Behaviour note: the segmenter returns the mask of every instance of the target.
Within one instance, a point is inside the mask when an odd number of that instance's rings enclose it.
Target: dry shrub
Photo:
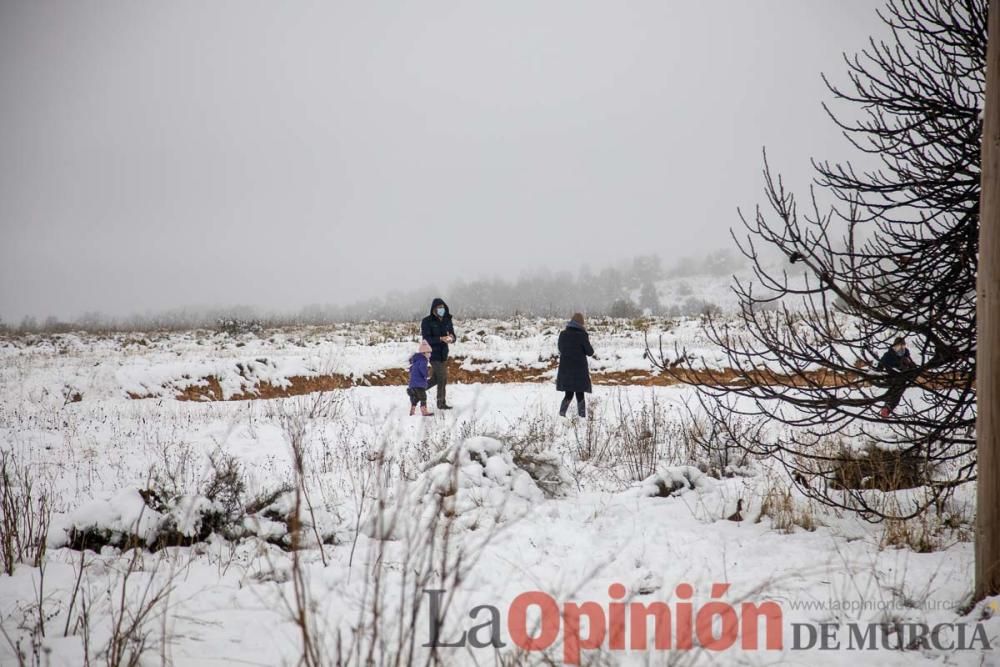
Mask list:
[[[930,481],[926,460],[913,450],[899,451],[890,451],[878,448],[872,444],[860,455],[849,451],[846,447],[842,447],[830,480],[831,489],[872,489],[884,491],[894,491],[922,486]]]
[[[623,393],[619,393],[613,404],[613,422],[610,429],[611,445],[609,449],[616,457],[627,479],[634,481],[644,480],[655,473],[661,457],[662,444],[667,431],[667,420],[664,408],[657,400],[655,394],[636,409]]]
[[[974,516],[960,512],[949,512],[947,501],[931,510],[922,513],[915,517],[904,519],[891,518],[884,521],[880,541],[880,548],[904,548],[920,553],[928,553],[946,549],[960,542],[971,542],[974,536]],[[889,506],[895,508],[894,513],[901,514],[899,499],[894,496],[888,502]]]
[[[790,488],[773,483],[766,490],[762,500],[759,521],[766,516],[772,520],[773,527],[780,532],[787,533],[794,532],[796,526],[810,532],[816,530],[817,524],[811,505],[802,506],[797,504]]]
[[[246,484],[243,470],[239,461],[235,456],[225,453],[218,453],[210,456],[212,472],[202,491],[202,495],[211,500],[219,503],[227,515],[237,515],[241,509],[242,499],[246,491]]]
[[[20,463],[11,452],[0,450],[0,529],[0,556],[4,572],[11,576],[17,563],[29,563],[34,567],[39,567],[44,557],[47,536],[51,518],[49,495],[46,489],[40,488],[28,466]]]
[[[605,431],[603,419],[596,418],[598,408],[597,401],[591,401],[588,407],[588,417],[583,420],[573,420],[571,423],[577,459],[582,462],[591,461],[600,461],[607,457],[611,443]]]
[[[889,519],[885,521],[879,547],[907,548],[918,553],[929,553],[940,549],[938,537],[931,528],[925,514],[913,519],[905,520]]]
[[[716,479],[727,478],[743,474],[751,456],[750,451],[740,443],[753,442],[754,432],[758,427],[749,419],[737,417],[723,425],[709,419],[701,412],[685,403],[683,416],[680,420],[671,423],[673,436],[679,444],[680,454],[685,458],[684,462],[696,466],[703,472]]]

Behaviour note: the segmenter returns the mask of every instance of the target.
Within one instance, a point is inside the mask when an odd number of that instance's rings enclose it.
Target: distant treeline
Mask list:
[[[427,314],[431,300],[436,296],[444,297],[457,316],[464,318],[502,318],[516,316],[561,317],[578,310],[592,316],[637,317],[646,314],[665,316],[693,315],[717,309],[717,305],[692,296],[679,303],[662,304],[656,284],[664,279],[703,276],[727,276],[743,267],[742,258],[728,251],[717,251],[700,258],[685,258],[666,268],[657,255],[638,256],[617,266],[608,266],[596,271],[584,266],[575,274],[567,271],[555,272],[546,269],[524,274],[516,280],[484,279],[454,282],[445,290],[426,287],[405,292],[393,291],[382,297],[360,301],[346,305],[309,305],[294,313],[268,313],[249,305],[212,309],[173,309],[154,314],[112,317],[96,312],[87,313],[69,322],[51,316],[42,320],[27,316],[17,325],[6,324],[0,319],[0,332],[23,333],[41,333],[216,329],[233,332],[275,327],[367,321],[391,321],[414,320]]]

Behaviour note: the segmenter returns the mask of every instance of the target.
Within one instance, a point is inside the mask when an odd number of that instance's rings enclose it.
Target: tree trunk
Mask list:
[[[1000,594],[1000,427],[1000,326],[1000,0],[991,0],[988,13],[987,80],[982,141],[981,206],[977,292],[977,509],[975,599]]]

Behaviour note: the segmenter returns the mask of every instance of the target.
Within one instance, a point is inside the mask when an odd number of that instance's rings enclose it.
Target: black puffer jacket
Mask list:
[[[441,298],[435,298],[432,303],[429,315],[421,321],[421,336],[432,347],[431,361],[447,361],[449,349],[448,344],[441,341],[442,337],[446,335],[455,336],[451,315],[447,305]],[[446,311],[444,318],[439,318],[434,311],[439,305],[444,307]]]
[[[595,354],[589,340],[589,336],[585,328],[575,322],[569,321],[565,330],[561,332],[558,340],[559,362],[556,382],[558,391],[584,392],[590,393],[592,389],[587,357]]]

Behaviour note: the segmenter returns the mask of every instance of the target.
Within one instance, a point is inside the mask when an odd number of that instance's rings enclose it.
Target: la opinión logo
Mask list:
[[[651,636],[653,649],[660,650],[690,650],[696,645],[707,650],[718,651],[729,649],[738,642],[745,651],[761,649],[760,632],[764,631],[764,648],[777,651],[783,647],[782,623],[783,618],[781,606],[773,601],[741,603],[738,608],[721,599],[731,586],[727,583],[712,584],[711,592],[712,600],[696,608],[692,601],[695,587],[685,582],[675,587],[676,602],[624,602],[627,592],[624,585],[615,583],[608,587],[608,601],[604,603],[591,601],[559,603],[550,595],[541,591],[529,591],[516,596],[507,609],[507,631],[513,645],[527,651],[545,651],[561,640],[564,664],[580,665],[581,651],[606,646],[611,650],[649,650]],[[506,647],[501,638],[501,615],[497,606],[479,605],[470,610],[469,617],[480,622],[451,639],[443,639],[442,601],[447,591],[429,588],[423,592],[429,596],[430,616],[429,640],[424,647]],[[529,622],[529,610],[537,610],[538,622]]]
[[[524,651],[544,651],[561,644],[564,664],[580,665],[582,651],[605,648],[612,651],[691,650],[725,651],[734,647],[747,651],[785,649],[783,608],[777,601],[743,602],[737,606],[722,599],[730,587],[730,583],[712,583],[710,600],[698,606],[693,603],[694,587],[688,583],[679,583],[674,590],[676,601],[626,601],[626,586],[615,582],[608,587],[608,601],[560,602],[543,591],[528,591],[513,598],[506,611],[506,630],[511,643]],[[945,623],[934,625],[915,623],[791,623],[791,651],[811,650],[901,650],[917,648],[941,650],[991,650],[990,640],[982,623]],[[450,638],[443,638],[445,589],[425,589],[429,606],[429,635],[424,647],[443,648],[502,648],[507,646],[501,636],[503,624],[500,608],[489,604],[476,605],[467,614],[473,623]]]

